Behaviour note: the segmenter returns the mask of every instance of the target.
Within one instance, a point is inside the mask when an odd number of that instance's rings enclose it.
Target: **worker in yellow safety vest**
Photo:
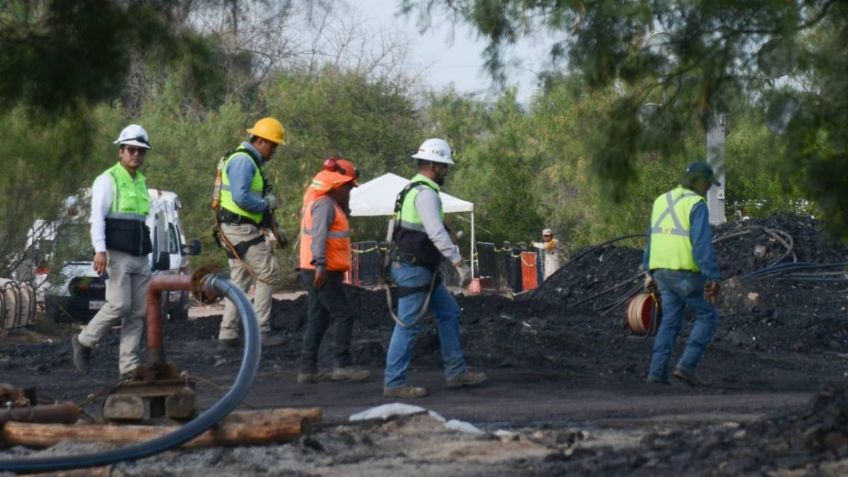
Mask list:
[[[302,208],[299,273],[303,285],[308,291],[308,320],[304,332],[299,371],[297,378],[298,384],[312,384],[328,378],[334,381],[360,381],[368,378],[371,373],[365,369],[353,366],[350,348],[354,318],[343,284],[344,276],[351,268],[351,243],[348,219],[350,212],[348,204],[351,190],[357,185],[358,171],[351,161],[332,156],[325,160],[323,169],[313,179],[305,194]],[[335,323],[334,362],[333,370],[329,376],[318,371],[318,354],[321,342],[331,320]]]
[[[282,345],[282,337],[271,335],[271,319],[272,295],[280,278],[280,269],[264,233],[274,227],[272,234],[285,246],[285,232],[273,223],[272,214],[279,206],[279,201],[270,191],[270,187],[262,168],[274,155],[279,145],[285,143],[283,125],[276,119],[268,117],[258,120],[251,129],[246,129],[251,138],[227,156],[219,167],[221,175],[220,206],[216,209],[219,239],[224,245],[229,261],[231,280],[246,293],[253,284],[255,288],[253,304],[261,333],[262,347],[268,347]],[[223,349],[238,347],[239,323],[235,305],[227,298],[218,336],[219,344]]]
[[[643,259],[643,267],[646,272],[645,289],[651,292],[659,292],[662,306],[662,319],[655,338],[647,382],[668,385],[668,362],[683,321],[684,308],[689,307],[695,312],[695,320],[682,355],[671,375],[695,387],[707,384],[696,375],[696,369],[717,328],[719,316],[713,303],[720,289],[717,260],[712,246],[708,207],[704,197],[712,185],[720,185],[711,167],[706,162],[694,162],[688,166],[679,186],[662,194],[654,200],[648,240]]]

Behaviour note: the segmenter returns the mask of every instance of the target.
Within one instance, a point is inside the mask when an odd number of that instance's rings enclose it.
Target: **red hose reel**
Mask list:
[[[625,312],[625,324],[634,334],[642,336],[651,336],[655,335],[660,323],[662,313],[659,299],[657,295],[649,293],[641,293],[636,295],[628,301]]]

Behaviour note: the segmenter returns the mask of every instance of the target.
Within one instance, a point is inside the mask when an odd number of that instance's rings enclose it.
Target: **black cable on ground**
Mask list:
[[[619,241],[632,238],[645,238],[647,234],[641,233],[643,234],[631,234],[619,236],[604,242],[589,247],[573,257],[567,263],[561,267],[549,277],[542,282],[537,288],[527,292],[521,292],[515,295],[523,294],[526,293],[526,299],[533,299],[543,286],[545,281],[550,280],[566,270],[568,265],[575,262],[591,252],[595,251]]]
[[[47,472],[103,466],[119,462],[135,460],[157,454],[178,446],[200,435],[235,410],[248,393],[258,370],[261,348],[258,324],[250,302],[246,295],[228,279],[217,277],[210,277],[209,286],[235,303],[240,316],[245,338],[245,344],[242,361],[233,385],[225,395],[208,409],[194,419],[171,433],[149,441],[99,453],[83,455],[37,458],[25,458],[0,461],[0,472],[30,473],[37,472]]]

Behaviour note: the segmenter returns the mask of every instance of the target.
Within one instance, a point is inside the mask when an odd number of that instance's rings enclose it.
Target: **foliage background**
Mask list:
[[[267,167],[283,207],[277,214],[294,241],[298,228],[301,195],[326,155],[341,154],[357,162],[363,182],[389,171],[409,177],[415,173],[409,156],[427,137],[445,137],[453,147],[457,164],[447,182],[447,192],[476,203],[479,240],[498,243],[537,240],[543,227],[552,227],[570,250],[619,235],[645,231],[652,198],[674,185],[687,162],[705,158],[704,90],[712,76],[684,77],[674,104],[632,50],[615,49],[630,40],[624,35],[653,14],[635,7],[619,20],[607,25],[610,12],[598,12],[596,30],[578,31],[578,44],[588,38],[605,38],[595,56],[574,56],[573,67],[540,76],[542,87],[527,105],[517,102],[514,90],[490,100],[448,91],[428,91],[414,78],[398,74],[405,52],[403,43],[349,28],[317,51],[290,20],[297,15],[320,18],[310,33],[326,40],[333,17],[331,2],[224,1],[113,1],[75,2],[14,0],[0,4],[0,154],[6,171],[0,175],[0,276],[7,276],[22,260],[27,230],[34,219],[55,217],[63,198],[86,186],[118,158],[112,141],[127,123],[140,123],[148,130],[153,146],[143,170],[150,186],[179,193],[187,236],[203,240],[204,252],[194,263],[224,263],[223,253],[212,245],[209,202],[216,161],[246,138],[245,129],[262,116],[277,116],[286,127],[287,141]],[[844,7],[831,4],[829,17],[801,42],[810,55],[796,83],[808,85],[797,97],[822,109],[804,108],[806,123],[779,137],[767,128],[764,114],[775,91],[723,84],[722,107],[727,113],[727,214],[730,219],[784,212],[822,214],[839,228],[840,180],[828,172],[845,167],[842,133],[831,120],[847,114],[822,99],[824,93],[840,95],[846,83],[838,80],[844,54],[826,60],[844,36]],[[386,220],[354,220],[355,240],[382,239]],[[662,102],[662,114],[644,120],[638,113],[644,102]],[[478,9],[472,20],[487,35],[487,15],[514,11]],[[130,35],[124,21],[130,11],[139,18]],[[280,253],[292,269],[295,250]],[[468,229],[466,223],[450,217],[453,229]],[[457,2],[453,5],[476,7],[486,2]],[[440,2],[400,2],[410,6]],[[90,15],[94,6],[106,13]]]

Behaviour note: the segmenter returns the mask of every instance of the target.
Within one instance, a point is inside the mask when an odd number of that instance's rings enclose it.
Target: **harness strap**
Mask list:
[[[233,247],[233,251],[225,247],[225,251],[228,257],[229,258],[234,259],[238,257],[244,257],[251,246],[261,243],[265,241],[265,237],[262,234],[254,238],[234,245]]]

